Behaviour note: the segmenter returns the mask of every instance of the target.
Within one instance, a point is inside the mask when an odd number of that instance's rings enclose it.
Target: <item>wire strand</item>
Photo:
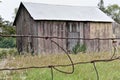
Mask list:
[[[69,58],[70,64],[62,65],[63,64],[59,65],[55,65],[41,66],[34,66],[26,67],[16,68],[18,67],[14,68],[6,68],[0,69],[0,71],[4,71],[8,70],[13,71],[19,70],[34,69],[46,68],[50,68],[51,70],[51,80],[55,79],[54,78],[54,75],[53,70],[59,71],[59,72],[67,74],[71,74],[75,72],[74,71],[75,67],[74,68],[75,65],[86,64],[93,64],[96,74],[97,78],[97,80],[99,80],[99,76],[100,78],[99,73],[97,69],[96,64],[96,63],[105,62],[106,63],[107,62],[111,62],[116,60],[120,60],[120,56],[116,57],[114,57],[116,53],[117,50],[115,46],[113,45],[114,50],[113,53],[113,54],[110,59],[106,59],[94,60],[89,61],[79,62],[73,63],[73,61],[69,54],[69,52],[67,51],[56,42],[53,40],[51,40],[55,38],[58,39],[74,39],[89,40],[96,40],[97,39],[98,41],[101,40],[114,40],[114,39],[118,40],[116,39],[120,40],[120,38],[92,38],[93,39],[85,38],[75,38],[61,37],[54,37],[50,36],[48,37],[44,36],[40,36],[36,35],[38,36],[34,35],[1,35],[0,33],[0,37],[16,37],[14,38],[21,37],[29,37],[36,38],[49,39],[63,51],[64,51],[64,52],[67,56]],[[57,67],[67,67],[70,66],[72,67],[72,70],[69,72],[57,69],[59,68]]]
[[[93,62],[93,65],[96,73],[97,79],[98,80],[99,80],[99,74],[97,69],[96,66],[95,62]]]

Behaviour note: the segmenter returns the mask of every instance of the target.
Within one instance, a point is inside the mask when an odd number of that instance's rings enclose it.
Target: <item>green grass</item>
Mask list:
[[[70,62],[67,57],[66,55],[62,54],[57,55],[55,54],[50,54],[52,55],[48,55],[30,56],[31,55],[25,56],[17,56],[13,58],[12,57],[8,58],[8,61],[5,67],[13,68],[14,67],[20,67],[37,66],[55,65],[60,64],[69,64]],[[0,76],[0,80],[51,80],[51,70],[47,68],[45,69],[33,69],[18,71],[1,71]],[[64,74],[59,72],[55,70],[53,70],[54,76],[54,80],[97,80],[95,71],[93,65],[94,64],[82,64],[80,65],[76,65],[75,68],[75,72],[72,74]],[[120,62],[119,60],[115,60],[117,61],[114,61],[106,63],[96,63],[96,66],[98,70],[99,74],[100,80],[120,80]],[[106,59],[110,58],[112,54],[110,53],[95,53],[91,54],[79,54],[75,55],[71,54],[70,56],[72,57],[73,62],[86,61],[94,60],[99,59]],[[71,67],[62,67],[58,69],[61,69],[65,71],[71,71]],[[118,53],[116,56],[117,56],[120,54]]]

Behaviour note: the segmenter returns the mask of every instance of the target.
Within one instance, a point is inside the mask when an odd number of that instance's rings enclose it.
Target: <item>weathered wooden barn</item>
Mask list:
[[[116,22],[114,22],[113,25],[113,33],[115,38],[120,38],[120,24]],[[116,40],[117,42],[117,47],[119,47],[120,49],[120,40]]]
[[[21,3],[17,13],[16,17],[14,21],[14,26],[15,24],[16,28],[17,35],[29,35],[48,36],[60,37],[77,38],[111,38],[113,34],[112,29],[112,24],[113,20],[106,15],[96,7],[78,6],[71,6],[59,5],[55,5],[36,3],[32,3],[24,2],[26,3]],[[19,52],[25,51],[37,53],[47,52],[45,53],[61,52],[61,49],[56,45],[49,40],[50,39],[46,40],[41,38],[19,37],[17,37],[17,47]],[[87,51],[105,51],[111,49],[112,44],[111,41],[106,40],[100,41],[96,39],[97,40],[90,40],[70,39],[55,39],[55,38],[51,40],[53,40],[55,41],[61,46],[65,49],[70,50],[72,50],[73,46],[74,46],[78,43],[82,45],[83,44],[85,44],[87,48]]]

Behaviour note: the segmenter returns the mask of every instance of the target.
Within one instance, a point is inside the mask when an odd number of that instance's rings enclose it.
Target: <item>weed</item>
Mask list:
[[[77,44],[72,48],[72,52],[75,54],[80,53],[78,52],[82,52],[85,53],[86,49],[86,47],[83,43],[83,45],[80,45],[79,43]]]

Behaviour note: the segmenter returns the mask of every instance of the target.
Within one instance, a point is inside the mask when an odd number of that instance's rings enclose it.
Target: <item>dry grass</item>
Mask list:
[[[50,65],[65,64],[69,64],[70,62],[66,55],[64,54],[48,54],[46,55],[31,56],[31,55],[24,56],[8,57],[7,60],[7,65],[6,63],[5,67],[10,68],[22,67],[35,66],[43,66]],[[51,76],[50,69],[29,69],[31,70],[14,71],[6,71],[8,72],[2,71],[0,74],[0,80],[51,80]],[[92,64],[86,64],[84,65],[76,65],[75,68],[75,72],[73,74],[69,75],[63,74],[58,72],[54,70],[54,80],[96,80],[96,75]],[[100,80],[120,80],[120,71],[119,66],[120,68],[119,60],[108,63],[96,63],[97,68],[99,72],[100,78]],[[77,62],[83,61],[87,61],[99,59],[109,59],[114,54],[110,53],[80,53],[76,55],[72,54],[70,54],[71,57],[74,63]],[[59,68],[66,71],[71,71],[71,67],[68,67],[64,68]],[[118,53],[117,53],[116,56],[120,54]]]
[[[9,57],[8,59],[8,63],[7,61],[6,67],[13,67],[11,68],[16,67],[21,67],[36,66],[43,66],[52,65],[65,64],[69,64],[70,62],[68,58],[65,54],[61,53],[63,54],[49,54],[45,55],[31,56],[32,55],[23,56]],[[70,54],[71,57],[74,63],[82,61],[87,61],[99,59],[110,59],[112,55],[112,53],[87,53],[89,54],[85,53],[80,53],[76,55],[72,54]],[[116,56],[118,55],[120,54],[116,54]]]

